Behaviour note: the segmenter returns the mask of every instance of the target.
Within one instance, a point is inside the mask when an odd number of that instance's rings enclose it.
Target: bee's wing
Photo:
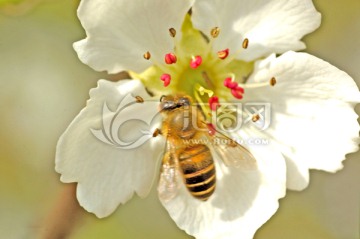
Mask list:
[[[240,168],[246,170],[257,170],[257,165],[256,160],[249,150],[235,141],[223,134],[217,131],[216,130],[213,136],[208,135],[211,141],[211,146],[221,159],[222,159],[226,166]]]
[[[256,170],[257,168],[257,164],[255,159],[253,155],[244,147],[239,144],[236,143],[236,145],[213,144],[213,147],[215,151],[220,157],[222,159],[226,166],[240,168],[246,170]]]
[[[179,185],[178,181],[179,175],[179,171],[178,166],[175,159],[175,155],[173,151],[173,148],[169,142],[167,140],[165,152],[162,162],[159,182],[158,187],[158,191],[160,199],[164,201],[168,201],[175,197],[177,194],[180,185]]]

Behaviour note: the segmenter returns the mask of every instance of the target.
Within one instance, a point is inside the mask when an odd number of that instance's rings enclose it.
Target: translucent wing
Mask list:
[[[179,170],[175,160],[175,156],[171,145],[168,141],[166,144],[166,149],[162,162],[160,177],[158,188],[158,191],[160,199],[166,202],[170,200],[176,196],[180,185],[179,185],[178,181],[179,175]]]
[[[256,160],[249,150],[235,141],[223,134],[217,131],[213,131],[211,135],[206,136],[211,139],[212,144],[211,145],[216,154],[222,159],[226,166],[240,168],[246,170],[257,170],[257,165]]]
[[[257,164],[255,159],[253,155],[244,147],[239,144],[236,143],[236,145],[229,145],[219,144],[213,145],[213,147],[215,151],[221,159],[222,159],[226,166],[236,167],[237,168],[241,168],[245,170],[253,170],[257,169]]]

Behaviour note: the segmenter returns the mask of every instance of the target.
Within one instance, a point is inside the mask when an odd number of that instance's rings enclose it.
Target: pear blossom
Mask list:
[[[58,141],[56,157],[56,171],[61,174],[61,181],[66,183],[77,182],[77,197],[81,206],[101,218],[110,215],[119,205],[127,202],[135,194],[145,198],[153,185],[158,185],[159,198],[171,217],[180,229],[197,238],[252,238],[258,228],[266,222],[277,210],[279,199],[285,196],[286,189],[299,190],[305,189],[309,182],[309,168],[334,172],[340,169],[347,153],[356,151],[359,128],[354,107],[360,100],[359,90],[349,75],[317,57],[298,51],[306,48],[301,38],[319,27],[321,18],[310,0],[221,0],[155,0],[113,1],[82,0],[77,13],[88,37],[73,44],[81,61],[97,70],[115,73],[126,70],[134,78],[115,82],[100,80],[97,87],[90,91],[90,99]],[[207,120],[211,121],[211,113],[229,104],[253,105],[245,114],[250,117],[246,127],[241,127],[229,133],[229,137],[247,142],[245,146],[256,159],[257,166],[255,170],[227,166],[220,156],[213,154],[216,170],[216,191],[207,201],[201,201],[191,196],[179,177],[179,189],[174,197],[166,198],[162,186],[166,176],[158,172],[165,147],[165,138],[157,133],[162,124],[157,104],[161,95],[187,94],[200,104]],[[266,106],[267,114],[251,112],[258,102]],[[255,139],[267,139],[264,144],[251,143]]]

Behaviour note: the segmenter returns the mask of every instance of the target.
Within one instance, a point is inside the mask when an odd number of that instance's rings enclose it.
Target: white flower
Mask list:
[[[299,39],[319,27],[320,16],[310,0],[275,0],[269,1],[221,0],[166,0],[131,1],[119,0],[104,1],[96,0],[81,1],[78,13],[88,37],[74,45],[81,60],[95,69],[112,73],[128,69],[135,80],[124,80],[116,83],[100,80],[97,88],[90,91],[90,100],[59,140],[56,157],[56,170],[60,173],[62,182],[78,182],[77,196],[81,206],[100,217],[105,217],[112,213],[118,205],[127,202],[135,192],[141,197],[146,197],[154,180],[158,182],[158,165],[164,150],[164,139],[160,137],[152,138],[151,133],[159,126],[153,118],[159,112],[144,87],[158,99],[160,95],[182,93],[190,95],[198,102],[238,102],[247,103],[256,102],[269,103],[271,107],[271,124],[264,130],[255,129],[266,120],[258,115],[252,127],[243,127],[231,136],[248,141],[255,138],[269,140],[267,145],[245,145],[256,158],[258,169],[251,171],[225,166],[223,160],[215,156],[216,176],[217,180],[215,193],[205,202],[192,197],[181,182],[179,192],[170,200],[165,200],[159,187],[160,199],[170,215],[180,228],[197,238],[252,238],[257,229],[273,215],[278,207],[278,199],[284,196],[286,189],[303,190],[309,182],[309,168],[334,172],[340,169],[346,154],[357,150],[357,141],[359,128],[353,107],[360,99],[358,88],[348,75],[320,59],[305,53],[292,52],[306,47]],[[213,107],[211,103],[202,107],[203,111],[209,113]],[[145,104],[136,103],[136,95],[145,99]],[[191,16],[186,14],[192,8]]]

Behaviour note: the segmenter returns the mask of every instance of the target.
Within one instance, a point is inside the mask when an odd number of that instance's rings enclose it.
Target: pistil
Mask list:
[[[207,107],[206,106],[203,102],[202,97],[206,95],[205,94],[209,97],[208,102],[209,102],[212,97],[214,93],[214,92],[210,90],[205,88],[202,86],[198,84],[195,85],[194,94],[195,98],[204,113],[206,117],[210,116],[211,114]],[[217,97],[215,99],[214,97],[211,101],[211,103],[217,103],[215,102]]]
[[[173,28],[168,29],[169,35],[174,41],[174,47],[173,52],[164,53],[164,61],[159,64],[151,56],[150,51],[146,52],[143,57],[147,60],[150,60],[154,65],[152,69],[149,69],[149,75],[142,78],[144,82],[150,81],[147,86],[150,91],[153,86],[155,91],[159,92],[176,93],[182,93],[190,95],[200,104],[205,115],[208,115],[218,107],[220,99],[224,100],[228,100],[231,96],[237,99],[242,99],[246,88],[254,88],[264,85],[254,84],[243,84],[242,76],[250,74],[253,65],[236,59],[238,54],[249,47],[249,39],[245,37],[239,50],[226,48],[218,52],[214,52],[213,43],[219,35],[221,31],[220,27],[215,27],[210,30],[209,38],[205,39],[201,33],[193,28],[189,17],[185,19],[182,29],[182,39],[176,39],[177,31]],[[163,87],[168,87],[167,90],[159,88],[158,83],[151,84],[152,75],[163,82]],[[267,84],[273,86],[277,83],[274,77]],[[235,81],[236,77],[242,80]]]

